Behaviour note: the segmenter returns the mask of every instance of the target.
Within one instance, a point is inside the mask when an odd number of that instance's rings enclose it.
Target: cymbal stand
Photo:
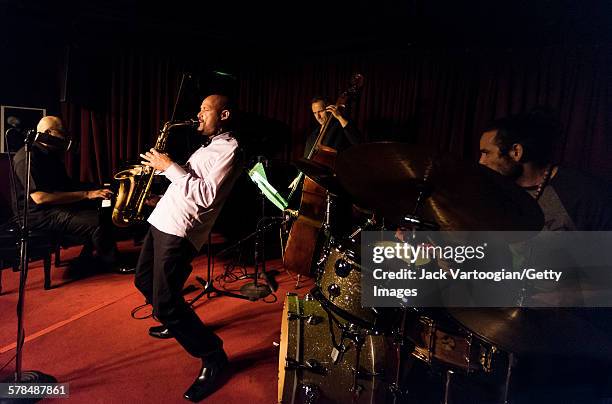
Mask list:
[[[433,168],[430,162],[429,167],[425,171],[422,182],[418,187],[419,192],[412,213],[404,216],[404,220],[413,226],[414,229],[419,229],[438,230],[439,228],[438,224],[436,223],[423,220],[418,214],[422,205],[426,198],[430,195],[432,190],[428,183],[430,173]]]
[[[331,250],[331,246],[333,245],[334,239],[332,232],[331,214],[334,201],[335,195],[327,191],[326,194],[326,202],[324,220],[322,227],[322,233],[324,238],[322,244],[321,252],[320,256],[316,262],[315,266],[317,273],[317,279],[322,272],[322,268]]]

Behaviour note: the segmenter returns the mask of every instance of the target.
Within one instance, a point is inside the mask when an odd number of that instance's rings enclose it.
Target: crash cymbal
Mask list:
[[[543,215],[536,201],[508,178],[478,164],[465,162],[454,156],[435,153],[411,144],[387,142],[354,145],[339,155],[336,165],[336,173],[342,187],[354,198],[357,205],[373,210],[380,215],[395,223],[406,215],[412,215],[421,190],[425,198],[418,215],[436,222],[441,230],[450,231],[504,230],[525,231],[540,230],[543,225]]]
[[[336,194],[344,192],[335,173],[328,167],[315,161],[304,159],[299,159],[293,163],[300,171],[318,184],[332,193]]]
[[[467,329],[494,344],[510,352],[522,355],[581,356],[606,360],[612,360],[612,327],[609,322],[610,310],[599,308],[482,308],[475,309],[460,308],[451,308],[447,310],[451,316]]]
[[[336,164],[336,173],[341,184],[353,198],[356,205],[376,212],[379,216],[399,218],[412,211],[423,183],[422,179],[429,159],[429,154],[419,153],[413,145],[383,142],[357,145],[351,147],[339,155]]]

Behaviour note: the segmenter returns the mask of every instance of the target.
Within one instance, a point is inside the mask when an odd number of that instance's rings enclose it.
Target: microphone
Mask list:
[[[13,126],[12,126],[5,131],[5,136],[10,137],[21,137],[23,130],[20,128]]]

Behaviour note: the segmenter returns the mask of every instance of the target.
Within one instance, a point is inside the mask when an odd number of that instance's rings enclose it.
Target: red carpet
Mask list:
[[[191,357],[173,340],[157,340],[148,336],[147,329],[156,323],[153,319],[134,320],[129,313],[145,301],[133,286],[133,276],[103,273],[72,280],[64,267],[52,269],[54,290],[44,291],[42,261],[31,263],[27,286],[25,318],[27,341],[24,348],[23,369],[43,371],[70,385],[70,401],[86,403],[108,403],[139,402],[155,403],[186,402],[181,396],[193,380],[199,367],[199,361]],[[276,403],[277,386],[278,348],[273,343],[279,341],[282,308],[286,292],[308,293],[313,282],[302,283],[299,290],[295,290],[295,281],[290,274],[282,270],[276,278],[279,284],[275,303],[254,302],[226,297],[199,300],[196,306],[198,315],[222,337],[230,360],[231,376],[224,385],[204,402],[214,403]],[[3,272],[3,292],[0,296],[0,366],[4,365],[15,353],[17,288],[19,275],[6,268]],[[193,276],[206,277],[206,256],[200,256],[194,262],[194,272],[187,284],[199,285]],[[15,369],[14,360],[0,374],[0,380],[11,376]],[[137,252],[130,241],[119,244],[122,251]],[[74,257],[79,251],[75,248],[62,252],[62,258]],[[268,261],[267,270],[280,269],[281,261]],[[223,271],[223,261],[215,264],[215,276]],[[232,283],[228,287],[235,289],[249,280]],[[147,308],[138,315],[149,314],[151,309]],[[264,300],[274,301],[273,295]],[[196,291],[186,298],[196,296]]]

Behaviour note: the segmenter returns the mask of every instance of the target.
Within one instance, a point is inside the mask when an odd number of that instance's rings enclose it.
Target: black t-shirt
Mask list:
[[[32,147],[31,160],[30,187],[30,194],[37,191],[49,192],[50,193],[60,191],[64,192],[71,191],[76,189],[66,171],[65,165],[58,154],[49,151],[42,146],[34,143]],[[21,214],[24,199],[26,179],[26,156],[25,149],[22,147],[13,157],[15,173],[18,179],[16,184],[18,213]],[[44,215],[47,210],[52,209],[52,206],[43,204],[37,205],[30,197],[29,204],[29,213],[32,219]]]
[[[601,231],[612,230],[612,211],[609,205],[610,200],[609,195],[609,191],[600,181],[581,172],[567,167],[560,167],[557,174],[550,182],[550,186],[553,187],[568,214],[574,223],[577,230],[590,231]]]

